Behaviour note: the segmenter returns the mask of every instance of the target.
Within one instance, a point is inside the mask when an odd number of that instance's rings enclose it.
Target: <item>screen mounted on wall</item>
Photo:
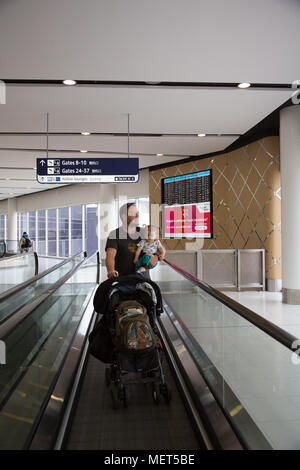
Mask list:
[[[163,238],[212,238],[212,169],[198,172],[172,177],[162,179],[162,224]]]

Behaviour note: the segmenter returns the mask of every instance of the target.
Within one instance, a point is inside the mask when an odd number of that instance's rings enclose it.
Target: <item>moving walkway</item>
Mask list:
[[[298,379],[298,369],[291,367],[292,344],[295,338],[219,292],[168,262],[163,262],[151,275],[160,287],[164,301],[164,312],[157,322],[165,352],[164,368],[173,398],[168,405],[161,396],[160,403],[154,403],[150,390],[142,386],[131,388],[128,398],[128,407],[113,409],[109,392],[105,384],[105,365],[89,355],[87,338],[97,319],[93,306],[93,298],[97,285],[95,273],[98,268],[93,263],[88,271],[84,260],[60,286],[52,290],[42,302],[31,306],[25,317],[14,315],[18,319],[4,335],[0,325],[0,339],[5,340],[7,347],[8,367],[0,366],[0,432],[2,449],[55,449],[140,450],[264,449],[281,448],[280,440],[275,438],[281,431],[287,434],[294,429],[285,415],[282,372],[294,375],[294,380]],[[260,419],[256,406],[264,403],[266,413],[273,411],[272,420]],[[279,370],[278,362],[285,367]],[[274,383],[279,390],[274,391]]]

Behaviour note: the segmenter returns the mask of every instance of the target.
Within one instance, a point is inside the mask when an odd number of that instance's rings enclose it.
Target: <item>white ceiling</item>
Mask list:
[[[102,80],[215,82],[290,83],[300,78],[298,55],[300,23],[300,2],[296,0],[226,0],[150,0],[84,0],[0,0],[0,79],[53,79]],[[6,105],[0,103],[0,149],[0,170],[0,200],[55,187],[37,184],[34,171],[36,157],[45,157],[46,136],[8,136],[1,133],[18,132],[46,132],[46,113],[49,113],[49,132],[88,132],[127,133],[127,115],[130,114],[130,133],[186,134],[236,134],[201,138],[193,136],[132,137],[129,142],[130,155],[140,157],[140,168],[222,150],[290,98],[291,90],[227,89],[108,87],[78,85],[74,87],[58,86],[6,85]],[[80,149],[98,152],[100,157],[121,156],[127,157],[128,145],[127,137],[101,136],[55,136],[49,135],[49,147],[59,158],[59,150],[73,150],[67,157],[77,157]]]

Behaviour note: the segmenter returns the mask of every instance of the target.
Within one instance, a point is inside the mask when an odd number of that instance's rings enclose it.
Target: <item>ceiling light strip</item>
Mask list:
[[[158,138],[165,137],[189,137],[194,138],[199,135],[195,133],[165,133],[161,134],[145,133],[129,133],[130,137]],[[43,136],[47,134],[44,132],[0,132],[0,136]],[[89,135],[100,136],[120,137],[124,137],[128,138],[128,133],[113,133],[106,132],[100,133],[92,132],[94,133],[89,133]],[[48,135],[51,136],[78,136],[83,135],[83,133],[77,132],[49,132]],[[209,137],[238,137],[242,134],[226,133],[218,133],[220,134],[212,133],[207,133],[206,136]]]
[[[0,148],[0,151],[11,151],[26,152],[41,153],[45,152],[45,149],[10,148]],[[96,150],[98,151],[87,151],[92,154],[116,155],[123,155],[128,157],[128,153],[126,152],[104,151],[100,151]],[[74,154],[82,151],[79,150],[75,150],[77,149],[71,150],[53,149],[49,149],[49,152],[56,153],[72,153]],[[155,153],[135,152],[131,154],[133,155],[140,156],[151,156],[155,157],[158,155]],[[183,158],[192,156],[190,154],[186,155],[187,154],[165,154],[162,156],[169,157],[181,157]],[[75,155],[74,158],[76,158]]]
[[[164,81],[158,82],[136,81],[126,81],[104,80],[73,80],[69,82],[74,86],[97,86],[120,87],[166,88],[195,88],[218,89],[226,89],[237,88],[241,82],[178,82]],[[1,80],[7,85],[22,85],[45,86],[67,86],[63,83],[64,80],[30,79],[8,79],[2,78]],[[295,89],[295,85],[291,83],[251,83],[249,90],[253,89],[260,90],[274,90]]]

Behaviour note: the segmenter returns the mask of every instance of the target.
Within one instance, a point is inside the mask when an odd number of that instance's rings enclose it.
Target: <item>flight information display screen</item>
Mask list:
[[[162,179],[162,214],[163,238],[212,238],[212,169],[198,172]]]

